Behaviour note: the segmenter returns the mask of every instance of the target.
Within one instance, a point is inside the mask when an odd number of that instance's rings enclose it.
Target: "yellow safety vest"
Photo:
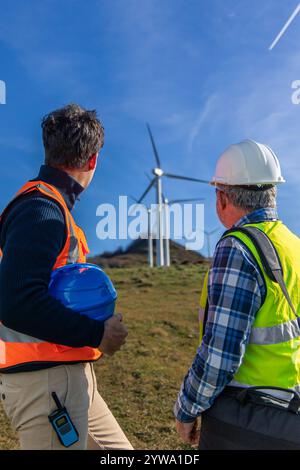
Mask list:
[[[224,236],[233,236],[240,240],[250,251],[261,270],[266,286],[266,297],[255,318],[243,359],[230,385],[237,386],[267,386],[287,388],[300,391],[300,258],[300,239],[294,234],[280,221],[267,221],[254,224],[247,224],[243,227],[256,227],[263,231],[272,242],[279,256],[282,268],[284,282],[297,315],[294,314],[278,283],[272,281],[266,273],[257,249],[249,237],[243,233],[238,231]],[[203,289],[201,294],[199,315],[200,319],[200,341],[202,341],[203,331],[203,321],[205,308],[208,309],[208,273],[206,273]]]

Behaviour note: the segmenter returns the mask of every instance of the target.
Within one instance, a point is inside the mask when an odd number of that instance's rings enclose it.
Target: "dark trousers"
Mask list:
[[[228,387],[224,391],[216,400],[213,406],[207,411],[202,414],[202,419],[201,434],[199,446],[199,450],[295,450],[300,450],[300,416],[295,409],[294,411],[287,410],[287,404],[280,400],[258,397],[253,396],[247,398],[242,402],[237,397],[240,389],[233,390],[233,387]]]

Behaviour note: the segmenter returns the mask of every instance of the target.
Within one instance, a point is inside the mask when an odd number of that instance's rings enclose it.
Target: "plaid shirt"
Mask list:
[[[213,259],[209,274],[208,287],[209,310],[204,337],[190,369],[183,382],[174,409],[175,418],[183,422],[191,422],[205,410],[211,407],[215,399],[230,382],[241,364],[249,338],[252,325],[256,314],[263,302],[266,292],[265,283],[250,252],[235,237],[226,237],[218,243]],[[273,221],[278,219],[276,209],[268,208],[261,208],[241,218],[234,226],[239,226],[249,223],[255,223],[265,221]]]

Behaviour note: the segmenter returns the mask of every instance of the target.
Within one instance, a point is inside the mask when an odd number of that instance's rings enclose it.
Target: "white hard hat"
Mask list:
[[[212,185],[222,184],[225,185],[262,185],[283,183],[285,181],[281,174],[280,164],[274,152],[267,146],[256,142],[252,140],[245,140],[237,144],[232,145],[225,150],[218,160],[214,176],[211,182]]]

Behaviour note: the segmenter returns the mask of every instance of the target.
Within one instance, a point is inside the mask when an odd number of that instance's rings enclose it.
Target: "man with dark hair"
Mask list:
[[[113,355],[124,344],[127,333],[120,314],[115,315],[103,323],[77,313],[49,295],[48,288],[52,270],[68,264],[85,262],[88,249],[83,231],[76,224],[71,213],[76,200],[81,192],[88,187],[94,175],[99,152],[104,143],[104,131],[95,111],[87,111],[74,103],[46,115],[42,121],[43,141],[45,149],[45,162],[36,178],[26,183],[2,213],[0,221],[0,247],[3,253],[0,268],[0,387],[3,406],[13,426],[18,432],[22,449],[64,449],[47,418],[57,408],[50,394],[55,391],[62,405],[66,407],[79,434],[79,441],[69,448],[74,449],[133,449],[98,392],[92,363],[103,354]]]
[[[104,130],[96,115],[96,111],[88,111],[75,104],[72,104],[48,114],[42,120],[43,141],[45,149],[45,164],[52,166],[69,167],[71,162],[72,168],[80,169],[87,163],[91,155],[96,155],[102,147],[104,142]]]

